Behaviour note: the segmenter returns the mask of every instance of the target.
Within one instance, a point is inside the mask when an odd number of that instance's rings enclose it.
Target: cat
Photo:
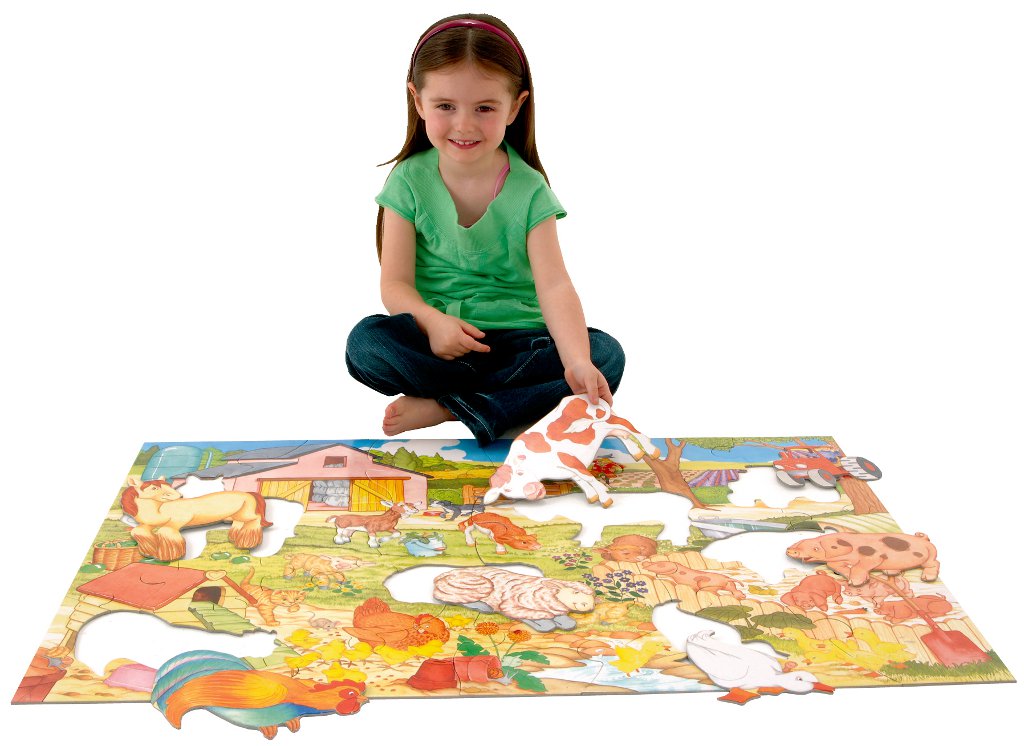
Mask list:
[[[299,612],[299,604],[305,601],[306,595],[304,591],[291,589],[283,590],[272,589],[251,582],[255,574],[255,566],[251,566],[244,580],[239,584],[243,591],[255,600],[255,607],[267,626],[279,626],[279,622],[275,617],[273,611],[276,606],[286,607],[289,612]]]
[[[459,517],[464,513],[470,514],[483,512],[487,506],[481,504],[455,504],[449,501],[435,500],[430,502],[430,508],[438,508],[445,512],[445,520],[454,520]],[[446,514],[451,511],[450,517]]]

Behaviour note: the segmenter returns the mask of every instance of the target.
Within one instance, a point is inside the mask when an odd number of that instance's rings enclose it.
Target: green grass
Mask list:
[[[882,668],[881,673],[900,683],[925,683],[931,681],[948,681],[1003,682],[1014,681],[1013,676],[993,650],[986,653],[991,657],[990,662],[967,664],[959,666],[946,666],[938,664],[927,664],[913,661],[905,663],[903,668],[899,668],[889,665]]]

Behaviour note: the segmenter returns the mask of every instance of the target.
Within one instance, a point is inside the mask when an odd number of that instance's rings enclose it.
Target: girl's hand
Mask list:
[[[574,394],[586,394],[591,404],[597,404],[599,399],[602,399],[610,405],[613,403],[611,390],[603,374],[589,359],[566,367],[565,378]]]
[[[453,360],[470,352],[490,352],[490,347],[478,341],[486,334],[468,322],[446,314],[434,318],[425,329],[432,352],[438,357],[445,360]]]

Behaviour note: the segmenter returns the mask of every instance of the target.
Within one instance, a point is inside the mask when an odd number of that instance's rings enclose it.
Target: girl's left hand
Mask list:
[[[574,394],[586,394],[591,404],[597,404],[599,399],[602,399],[610,405],[613,403],[611,390],[603,374],[588,360],[566,367],[565,378]]]

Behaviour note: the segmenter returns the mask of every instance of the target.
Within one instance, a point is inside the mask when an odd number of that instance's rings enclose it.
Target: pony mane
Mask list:
[[[138,512],[137,499],[140,493],[137,488],[130,486],[121,493],[121,505],[124,512],[132,517],[136,517]],[[170,483],[165,480],[153,480],[145,482],[141,485],[143,489],[156,485],[166,485],[170,486]]]

